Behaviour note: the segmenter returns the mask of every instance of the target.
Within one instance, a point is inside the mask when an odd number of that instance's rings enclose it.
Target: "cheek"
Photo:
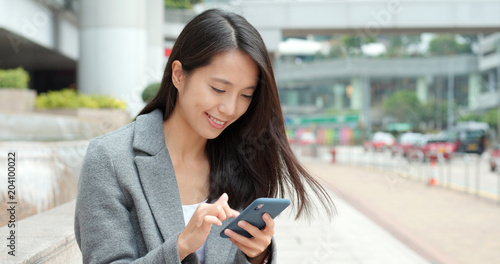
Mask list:
[[[250,105],[250,101],[248,101],[245,99],[244,98],[243,102],[240,103],[238,107],[238,118],[242,116],[248,109]]]
[[[199,88],[194,86],[190,86],[184,90],[184,94],[181,98],[182,102],[185,107],[186,110],[190,112],[194,112],[194,110],[198,110],[201,108],[205,107],[206,103],[206,100],[209,98],[207,92],[202,89],[197,89]]]

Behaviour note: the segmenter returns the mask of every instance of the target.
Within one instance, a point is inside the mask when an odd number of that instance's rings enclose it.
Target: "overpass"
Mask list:
[[[141,108],[140,92],[148,83],[161,78],[163,58],[162,46],[164,40],[174,40],[187,21],[197,13],[209,8],[220,7],[242,14],[258,29],[271,52],[276,51],[279,42],[286,36],[302,36],[313,34],[351,33],[369,36],[388,33],[446,32],[484,34],[487,39],[490,32],[500,32],[500,0],[368,0],[350,1],[302,0],[288,1],[272,0],[268,1],[258,0],[237,1],[221,0],[207,0],[190,11],[177,15],[163,8],[163,0],[152,0],[130,3],[117,0],[100,1],[94,0],[75,0],[71,1],[53,0],[0,0],[0,68],[23,66],[31,72],[39,71],[38,78],[43,87],[56,89],[42,81],[50,70],[69,69],[68,83],[76,82],[76,71],[78,67],[78,89],[87,93],[101,93],[116,96],[135,106],[133,112]],[[478,61],[480,70],[498,67],[499,56],[493,52],[498,38],[491,38],[486,42],[489,49]],[[163,30],[158,26],[163,18]],[[116,12],[117,5],[121,8],[121,12]],[[62,3],[70,3],[70,8]]]
[[[275,50],[282,37],[314,35],[328,35],[342,33],[356,34],[368,36],[389,33],[408,33],[441,32],[485,34],[500,31],[500,2],[495,0],[370,0],[349,1],[345,0],[305,0],[287,1],[273,0],[269,1],[259,0],[240,1],[206,0],[203,9],[221,7],[244,15],[261,33],[270,50]]]

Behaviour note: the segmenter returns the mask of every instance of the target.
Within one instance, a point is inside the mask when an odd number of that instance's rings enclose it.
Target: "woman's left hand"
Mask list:
[[[230,237],[230,241],[236,245],[249,259],[253,263],[261,263],[267,253],[267,249],[275,232],[274,229],[274,222],[269,214],[265,213],[262,217],[266,225],[261,231],[256,227],[244,221],[239,221],[238,225],[249,233],[254,237],[248,238],[228,229],[225,230],[225,234]]]

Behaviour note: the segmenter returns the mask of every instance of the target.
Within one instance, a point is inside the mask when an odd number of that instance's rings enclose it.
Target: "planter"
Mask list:
[[[0,113],[25,113],[34,111],[35,99],[37,94],[36,90],[24,89],[0,88]]]
[[[131,122],[130,116],[127,111],[123,110],[115,109],[101,109],[79,108],[74,109],[37,109],[36,112],[57,115],[70,116],[75,117],[91,125],[91,131],[86,133],[88,138],[90,138],[110,132],[115,130]]]

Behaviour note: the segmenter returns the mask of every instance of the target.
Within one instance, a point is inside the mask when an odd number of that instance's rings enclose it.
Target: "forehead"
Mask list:
[[[200,69],[200,73],[209,78],[216,79],[222,79],[236,86],[242,86],[246,87],[251,86],[256,86],[258,80],[259,70],[257,65],[253,59],[247,54],[238,50],[233,50],[224,52],[214,55],[210,64]]]

